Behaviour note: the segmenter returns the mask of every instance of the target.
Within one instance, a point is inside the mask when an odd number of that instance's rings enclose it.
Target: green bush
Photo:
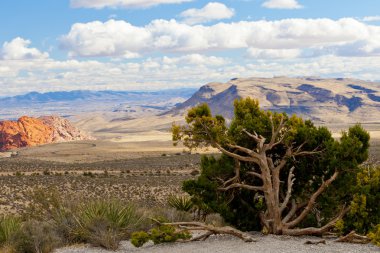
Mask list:
[[[136,232],[132,233],[131,238],[131,243],[136,247],[141,247],[150,240],[150,236],[147,232],[143,231],[138,231],[140,232]]]
[[[146,243],[151,240],[155,244],[157,244],[175,242],[178,240],[186,240],[191,238],[191,234],[186,230],[181,230],[177,231],[175,227],[170,225],[160,225],[157,227],[153,228],[148,232],[141,231],[132,233],[131,242],[135,247],[140,247],[144,245]]]

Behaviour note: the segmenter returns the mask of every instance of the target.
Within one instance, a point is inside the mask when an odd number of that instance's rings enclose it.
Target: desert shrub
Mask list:
[[[18,233],[15,239],[15,243],[17,246],[17,252],[28,253],[48,253],[53,252],[53,250],[63,245],[62,238],[60,238],[57,232],[54,227],[50,224],[46,222],[36,221],[28,221],[23,224],[22,229]]]
[[[170,197],[169,195],[168,202],[169,206],[170,206],[180,211],[184,211],[187,212],[191,211],[194,205],[192,201],[191,197],[183,195],[182,196],[176,195],[171,195]]]
[[[132,233],[131,240],[132,245],[134,245],[136,247],[141,247],[150,240],[150,236],[147,232],[143,231],[138,231],[140,232],[136,232]]]
[[[155,244],[167,243],[171,242],[175,242],[178,240],[186,240],[191,238],[191,234],[186,230],[176,230],[175,226],[167,225],[160,225],[154,228],[153,228],[148,232],[141,231],[132,233],[131,239],[131,243],[136,247],[140,247],[144,245],[146,243],[151,240]]]

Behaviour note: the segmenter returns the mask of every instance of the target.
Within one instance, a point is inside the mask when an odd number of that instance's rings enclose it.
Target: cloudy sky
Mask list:
[[[294,76],[350,77],[368,80],[380,80],[380,0],[227,0],[213,1],[191,0],[0,0],[0,96],[6,96],[34,91],[74,90],[78,89],[152,90],[182,87],[198,87],[209,81],[226,81],[232,78],[256,76],[269,77],[281,75]]]

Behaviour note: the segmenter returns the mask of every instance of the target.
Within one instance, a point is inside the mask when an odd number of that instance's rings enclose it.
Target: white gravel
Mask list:
[[[305,245],[305,241],[318,241],[322,238],[310,237],[299,237],[277,236],[268,235],[270,236],[256,236],[259,241],[252,243],[245,243],[238,239],[227,236],[214,236],[203,242],[177,243],[156,245],[150,244],[137,249],[128,242],[123,241],[117,253],[132,253],[136,252],[157,253],[365,253],[380,252],[380,248],[370,244],[366,245],[343,243],[337,243],[327,239],[327,244],[309,245]],[[57,250],[55,253],[109,253],[110,251],[98,248],[94,248],[89,246],[74,246]]]

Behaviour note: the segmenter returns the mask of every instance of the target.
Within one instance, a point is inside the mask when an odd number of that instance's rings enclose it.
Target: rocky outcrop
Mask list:
[[[87,135],[82,133],[79,129],[75,128],[68,120],[55,116],[35,118],[24,116],[15,121],[4,121],[0,122],[0,151],[5,151],[25,147],[34,146],[57,142],[92,139],[92,138]]]
[[[66,119],[56,116],[44,116],[37,119],[39,119],[46,125],[50,126],[53,130],[51,138],[52,138],[52,142],[63,142],[77,140],[88,140],[93,139],[92,137],[84,133],[80,130],[72,125],[71,122]]]

